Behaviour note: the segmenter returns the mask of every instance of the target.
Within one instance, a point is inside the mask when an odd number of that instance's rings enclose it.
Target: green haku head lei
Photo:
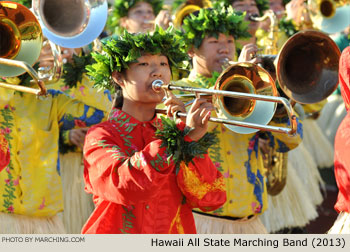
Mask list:
[[[108,19],[107,24],[108,28],[112,31],[114,31],[119,24],[120,18],[128,16],[128,12],[130,8],[134,7],[138,2],[144,2],[148,3],[152,6],[153,10],[155,16],[159,13],[163,6],[163,0],[115,0],[115,1],[112,13],[110,13]]]
[[[262,16],[266,10],[270,9],[269,5],[269,1],[267,0],[255,0],[257,7],[258,7],[260,16]]]
[[[225,7],[223,3],[216,3],[213,8],[207,9],[201,9],[198,13],[198,15],[191,14],[184,19],[182,29],[181,36],[184,40],[187,46],[191,47],[192,46],[199,48],[203,40],[206,36],[219,38],[218,37],[221,32],[226,35],[232,35],[236,40],[240,39],[249,38],[248,27],[249,22],[244,21],[244,15],[239,12],[235,12],[231,6]]]
[[[15,0],[13,1],[21,4],[28,8],[31,8],[32,4],[32,0]]]
[[[182,63],[189,59],[185,51],[185,46],[184,42],[176,37],[173,28],[171,27],[164,31],[161,27],[156,26],[155,32],[144,34],[140,33],[136,34],[131,34],[126,31],[125,30],[122,36],[118,36],[102,42],[102,53],[91,53],[96,63],[95,63],[86,67],[88,73],[95,82],[94,86],[100,89],[109,89],[114,92],[114,83],[111,76],[113,71],[121,72],[129,67],[129,63],[137,62],[137,59],[144,54],[160,54],[167,57],[171,68],[182,67]]]
[[[264,12],[270,8],[269,5],[269,1],[267,0],[255,0],[257,7],[259,11],[260,16],[262,16]],[[243,1],[241,0],[217,0],[217,2],[224,2],[225,5],[228,6],[232,5],[233,2],[238,1]]]

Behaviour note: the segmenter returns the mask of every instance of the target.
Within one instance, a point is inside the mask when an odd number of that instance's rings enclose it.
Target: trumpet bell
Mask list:
[[[233,91],[260,95],[277,96],[277,91],[272,78],[267,71],[255,64],[249,63],[239,63],[226,68],[217,79],[214,89],[216,90]],[[276,108],[276,103],[259,100],[251,100],[240,98],[225,97],[213,94],[213,99],[212,101],[218,118],[265,125],[269,123],[274,115]],[[223,124],[228,128],[236,133],[247,134],[256,132],[259,130],[250,128],[226,124]]]
[[[343,30],[350,25],[350,4],[348,0],[308,0],[308,7],[311,19],[314,27],[327,33],[331,34],[339,32]]]
[[[27,62],[31,67],[36,61],[40,54],[42,42],[42,31],[39,22],[30,10],[24,6],[15,2],[5,1],[0,1],[0,57],[2,58]],[[21,68],[13,66],[4,65],[0,64],[0,76],[7,77],[14,77],[22,74],[26,71]]]
[[[340,55],[340,51],[335,43],[329,36],[322,32],[309,30],[299,32],[291,37],[283,46],[277,60],[277,68],[276,66],[277,79],[281,88],[286,95],[297,102],[307,104],[316,103],[328,97],[336,88],[338,84],[338,67]]]
[[[61,1],[53,0],[33,0],[32,3],[33,13],[37,16],[43,31],[43,34],[51,41],[58,45],[68,48],[79,48],[89,44],[99,36],[103,30],[107,19],[108,11],[107,0],[59,0]]]

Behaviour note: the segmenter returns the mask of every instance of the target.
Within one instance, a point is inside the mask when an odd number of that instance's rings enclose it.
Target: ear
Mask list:
[[[124,87],[123,77],[122,73],[121,73],[117,71],[113,71],[112,74],[112,78],[116,84],[120,86],[120,87]]]
[[[128,26],[127,28],[128,25],[128,21],[127,23],[128,20],[128,17],[127,16],[123,16],[125,17],[120,18],[120,26],[127,30]]]
[[[188,51],[187,53],[190,58],[193,58],[195,54],[195,51],[193,45]]]

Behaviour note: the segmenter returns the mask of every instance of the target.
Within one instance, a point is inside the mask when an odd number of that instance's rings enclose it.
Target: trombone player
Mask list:
[[[224,206],[209,214],[198,211],[194,214],[198,233],[268,233],[259,219],[259,215],[267,209],[267,195],[261,154],[258,150],[258,141],[260,133],[240,134],[230,131],[223,125],[210,123],[209,130],[218,134],[219,141],[209,149],[209,155],[220,172],[224,175],[227,191],[227,200]],[[243,15],[234,11],[231,6],[226,8],[221,4],[215,4],[213,9],[203,9],[184,19],[182,37],[188,45],[188,54],[192,58],[193,68],[188,79],[179,80],[176,84],[204,88],[212,87],[218,75],[215,71],[220,72],[227,61],[232,61],[235,55],[235,46],[236,40],[249,36],[247,31],[248,27]],[[268,132],[264,133],[281,152],[285,152],[296,147],[301,142],[302,127],[299,123],[296,137]],[[250,48],[251,52],[246,54],[247,46],[242,51],[239,61],[251,61],[255,46]],[[192,24],[200,22],[200,17],[206,17],[211,21],[199,30]],[[194,38],[189,36],[189,32],[194,33]],[[286,120],[282,124],[289,124]]]

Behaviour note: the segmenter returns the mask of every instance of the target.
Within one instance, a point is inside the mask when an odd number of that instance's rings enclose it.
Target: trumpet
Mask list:
[[[195,93],[198,98],[204,94],[210,95],[218,118],[212,117],[208,120],[217,123],[222,123],[231,130],[238,133],[246,134],[255,132],[259,130],[283,133],[292,136],[296,134],[297,124],[296,117],[291,105],[287,99],[282,97],[277,97],[277,92],[272,79],[266,71],[257,65],[249,63],[235,64],[227,68],[219,77],[215,85],[214,90],[208,89],[174,85],[170,83],[166,84],[161,80],[155,80],[152,84],[152,88],[155,92],[159,92],[163,89],[172,91],[173,90]],[[282,103],[288,114],[290,122],[290,128],[280,127],[267,125],[272,118],[275,112],[277,103]],[[186,113],[178,112],[175,116],[186,117]],[[156,113],[165,113],[165,110],[157,110]],[[263,95],[264,93],[273,95]]]

